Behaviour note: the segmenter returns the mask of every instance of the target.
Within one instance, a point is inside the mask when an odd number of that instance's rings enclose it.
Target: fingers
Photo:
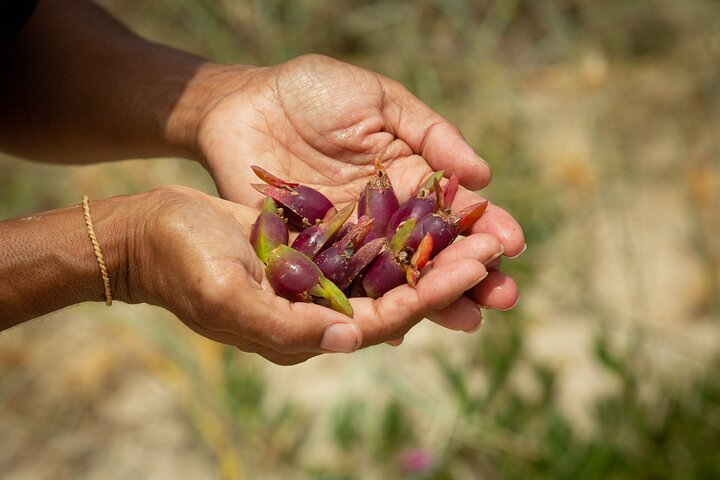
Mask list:
[[[283,354],[334,352],[351,352],[357,350],[362,342],[362,333],[352,319],[329,308],[310,303],[291,302],[275,294],[265,278],[261,286],[249,278],[247,274],[240,274],[219,285],[215,285],[211,293],[195,302],[205,304],[204,312],[206,317],[195,322],[200,325],[207,331],[202,334],[229,344],[240,345],[244,342],[250,341],[264,346]]]
[[[502,245],[494,236],[483,233],[477,233],[460,239],[443,250],[434,258],[433,263],[444,263],[467,260],[476,260],[486,265],[492,262],[496,259],[503,253],[504,249]]]
[[[519,295],[517,286],[512,278],[499,271],[491,271],[481,284],[476,285],[468,293],[469,297],[483,307],[501,310],[508,310],[513,308],[519,301]]]
[[[362,342],[362,333],[353,320],[346,316],[328,308],[314,304],[298,302],[293,303],[276,296],[276,301],[272,311],[265,312],[265,317],[259,326],[253,333],[258,342],[268,346],[282,353],[329,352],[339,352],[348,353],[359,349]]]
[[[443,117],[435,112],[396,82],[386,79],[384,85],[386,94],[383,112],[391,132],[410,146],[413,151],[423,157],[434,170],[444,170],[448,174],[455,173],[462,185],[474,190],[484,188],[491,180],[491,170],[488,164],[473,151],[457,128]]]
[[[505,210],[491,203],[481,217],[476,221],[471,230],[471,233],[486,233],[498,239],[504,248],[504,255],[507,257],[515,257],[524,251],[525,247],[525,238],[522,229],[517,221]],[[482,200],[484,198],[475,193],[461,187],[458,192],[452,205],[453,211],[459,211],[467,206]]]
[[[503,248],[496,238],[487,234],[473,234],[454,243],[438,254],[434,261],[440,263],[461,261],[469,259],[475,260],[485,265],[491,264],[497,260],[503,252]],[[445,308],[430,314],[428,318],[438,324],[452,330],[459,330],[471,332],[479,328],[482,321],[482,314],[478,304],[468,296],[460,295],[455,301]],[[476,288],[486,280],[484,280],[472,288]]]
[[[478,304],[466,296],[462,296],[446,308],[430,314],[428,318],[439,325],[452,330],[464,331],[470,333],[475,331],[482,325],[482,313]]]
[[[216,307],[207,318],[193,326],[199,333],[222,342],[235,345],[246,351],[254,351],[278,364],[295,364],[324,352],[352,352],[363,346],[384,342],[396,345],[400,343],[403,335],[422,318],[428,317],[441,325],[454,330],[473,331],[481,324],[482,315],[477,304],[490,308],[508,309],[517,301],[517,288],[513,280],[499,272],[488,272],[486,265],[494,265],[504,250],[502,243],[489,233],[473,233],[443,250],[424,271],[417,288],[404,285],[389,292],[379,299],[352,299],[355,314],[353,319],[322,306],[300,302],[292,303],[274,294],[264,278],[261,285],[254,283],[246,272],[217,286],[218,294],[204,300]]]
[[[365,298],[352,299],[355,312],[354,320],[362,331],[363,346],[371,345],[400,337],[419,321],[433,311],[441,310],[454,302],[467,290],[473,287],[488,274],[482,262],[472,259],[434,263],[423,275],[416,288],[405,285],[395,288],[376,300]]]

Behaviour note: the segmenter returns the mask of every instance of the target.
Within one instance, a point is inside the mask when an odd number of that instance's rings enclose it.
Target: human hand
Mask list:
[[[339,206],[355,201],[372,173],[374,160],[378,158],[384,163],[400,200],[404,201],[433,170],[440,170],[457,175],[462,186],[453,205],[456,211],[482,199],[470,190],[483,188],[492,177],[489,166],[474,153],[455,127],[416,98],[397,82],[369,71],[325,57],[313,55],[300,57],[272,68],[240,69],[219,65],[213,77],[216,91],[197,129],[197,146],[223,197],[246,205],[257,206],[261,197],[247,185],[256,180],[248,164],[258,164],[281,177],[317,188]],[[486,265],[492,273],[446,312],[433,312],[432,319],[451,328],[460,328],[468,318],[476,317],[477,304],[487,308],[509,309],[517,302],[518,292],[514,281],[498,270],[499,258]],[[509,257],[518,255],[525,246],[521,228],[509,214],[499,207],[492,204],[472,229],[472,234],[488,234],[498,239]]]
[[[277,364],[295,364],[325,352],[350,352],[362,347],[400,338],[417,322],[432,312],[458,308],[458,298],[487,274],[484,264],[500,254],[502,247],[494,237],[484,234],[473,235],[441,252],[425,270],[416,288],[406,285],[396,288],[377,300],[366,298],[350,298],[354,313],[353,319],[328,308],[308,303],[292,303],[276,295],[267,281],[262,264],[248,241],[249,231],[258,212],[251,208],[213,197],[185,187],[165,187],[144,195],[138,210],[142,216],[132,231],[127,249],[130,253],[125,302],[156,304],[172,312],[194,331],[211,339],[259,354]],[[475,318],[467,318],[460,327],[470,330],[480,323],[480,310],[475,307]]]

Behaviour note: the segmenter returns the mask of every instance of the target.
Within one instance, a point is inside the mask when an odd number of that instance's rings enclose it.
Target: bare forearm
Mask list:
[[[86,228],[82,205],[0,222],[0,331],[7,328],[70,305],[86,301],[104,301],[104,289],[97,261]],[[91,203],[92,220],[108,269],[113,297],[122,300],[127,299],[128,241],[128,219],[132,217],[135,201],[130,197],[116,197]]]
[[[99,7],[86,0],[42,0],[15,44],[10,61],[0,79],[0,149],[25,158],[61,163],[87,163],[108,160],[154,156],[177,156],[194,157],[194,128],[210,93],[201,85],[215,75],[216,66],[194,56],[145,41],[128,30]]]

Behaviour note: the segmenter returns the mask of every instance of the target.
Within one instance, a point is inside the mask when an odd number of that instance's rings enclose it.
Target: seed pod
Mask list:
[[[316,302],[325,304],[334,310],[351,317],[353,316],[352,307],[346,297],[340,289],[323,275],[319,268],[305,255],[285,245],[280,245],[269,253],[267,266],[265,272],[268,279],[273,288],[278,295],[291,301],[310,302]]]
[[[317,255],[313,260],[326,277],[335,283],[340,289],[344,289],[347,285],[346,278],[349,273],[348,266],[350,259],[362,243],[372,226],[373,220],[366,216],[359,218],[358,223],[354,226],[343,236],[337,241]]]
[[[358,216],[367,215],[375,220],[372,228],[365,240],[366,243],[380,237],[384,237],[390,218],[399,207],[399,202],[393,188],[388,176],[381,162],[376,159],[375,164],[375,176],[366,185],[359,198],[358,205]]]
[[[451,208],[453,202],[457,192],[459,188],[459,181],[457,176],[453,173],[448,180],[448,181],[443,190],[443,197],[445,208]]]
[[[313,259],[333,240],[345,221],[348,219],[354,209],[354,205],[350,204],[338,212],[326,221],[322,221],[313,226],[305,228],[296,238],[291,247]]]
[[[434,193],[435,189],[434,179],[439,180],[443,175],[443,171],[439,171],[430,176],[418,189],[415,194],[402,204],[394,213],[389,220],[386,231],[386,235],[390,237],[394,235],[399,225],[406,220],[413,218],[419,220],[434,211],[436,201]]]
[[[373,220],[366,216],[360,219],[357,224],[347,235],[319,254],[314,261],[326,277],[332,281],[341,289],[347,288],[358,273],[363,269],[378,255],[384,244],[384,239],[378,239],[360,247],[365,237],[371,229]]]
[[[414,287],[416,286],[420,276],[420,271],[426,264],[430,258],[433,247],[433,239],[430,234],[426,234],[418,246],[409,263],[406,269],[406,279],[408,284]]]
[[[275,203],[271,197],[267,197],[265,201],[261,212],[253,225],[250,236],[250,242],[260,260],[267,264],[269,254],[273,249],[282,244],[287,246],[289,234],[287,225],[285,221],[282,217],[282,209],[278,209]]]
[[[351,221],[347,221],[340,229],[337,233],[337,238],[341,238],[342,239],[356,224],[356,222]]]
[[[274,176],[260,167],[253,165],[251,167],[258,177],[268,184],[251,184],[251,186],[263,194],[271,197],[284,207],[284,212],[291,226],[301,229],[313,225],[324,217],[328,211],[333,206],[329,199],[315,189],[292,182],[288,182]]]
[[[487,201],[479,202],[464,209],[458,214],[454,214],[444,206],[444,199],[441,194],[437,199],[436,210],[419,221],[407,242],[407,247],[411,249],[417,248],[423,238],[428,234],[432,235],[433,244],[430,259],[452,243],[458,235],[470,227],[484,212],[488,205]]]
[[[375,260],[383,249],[387,240],[384,236],[373,240],[365,244],[357,250],[350,260],[348,267],[349,267],[349,276],[351,280],[355,278]]]
[[[416,220],[412,218],[399,225],[396,234],[387,240],[384,251],[371,263],[363,279],[362,286],[367,296],[374,298],[378,298],[391,289],[403,284],[406,280],[406,269],[413,251],[405,248],[407,241],[415,227]]]

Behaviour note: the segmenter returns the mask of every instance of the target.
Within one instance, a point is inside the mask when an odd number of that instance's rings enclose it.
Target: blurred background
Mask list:
[[[225,62],[274,64],[304,53],[323,53],[394,77],[461,128],[471,145],[494,166],[494,182],[483,194],[512,212],[524,227],[529,250],[503,266],[521,286],[520,304],[510,312],[487,312],[484,327],[475,335],[450,332],[423,321],[398,349],[380,345],[349,356],[328,355],[295,367],[280,367],[194,335],[167,312],[146,306],[84,304],[0,334],[0,477],[6,479],[164,479],[168,478],[273,479],[719,478],[720,470],[720,195],[720,3],[710,0],[598,0],[360,0],[156,0],[99,0],[112,13],[144,37]],[[96,198],[178,183],[215,193],[211,180],[198,165],[175,159],[133,161],[86,167],[54,167],[0,157],[0,219],[79,203],[82,192]]]

